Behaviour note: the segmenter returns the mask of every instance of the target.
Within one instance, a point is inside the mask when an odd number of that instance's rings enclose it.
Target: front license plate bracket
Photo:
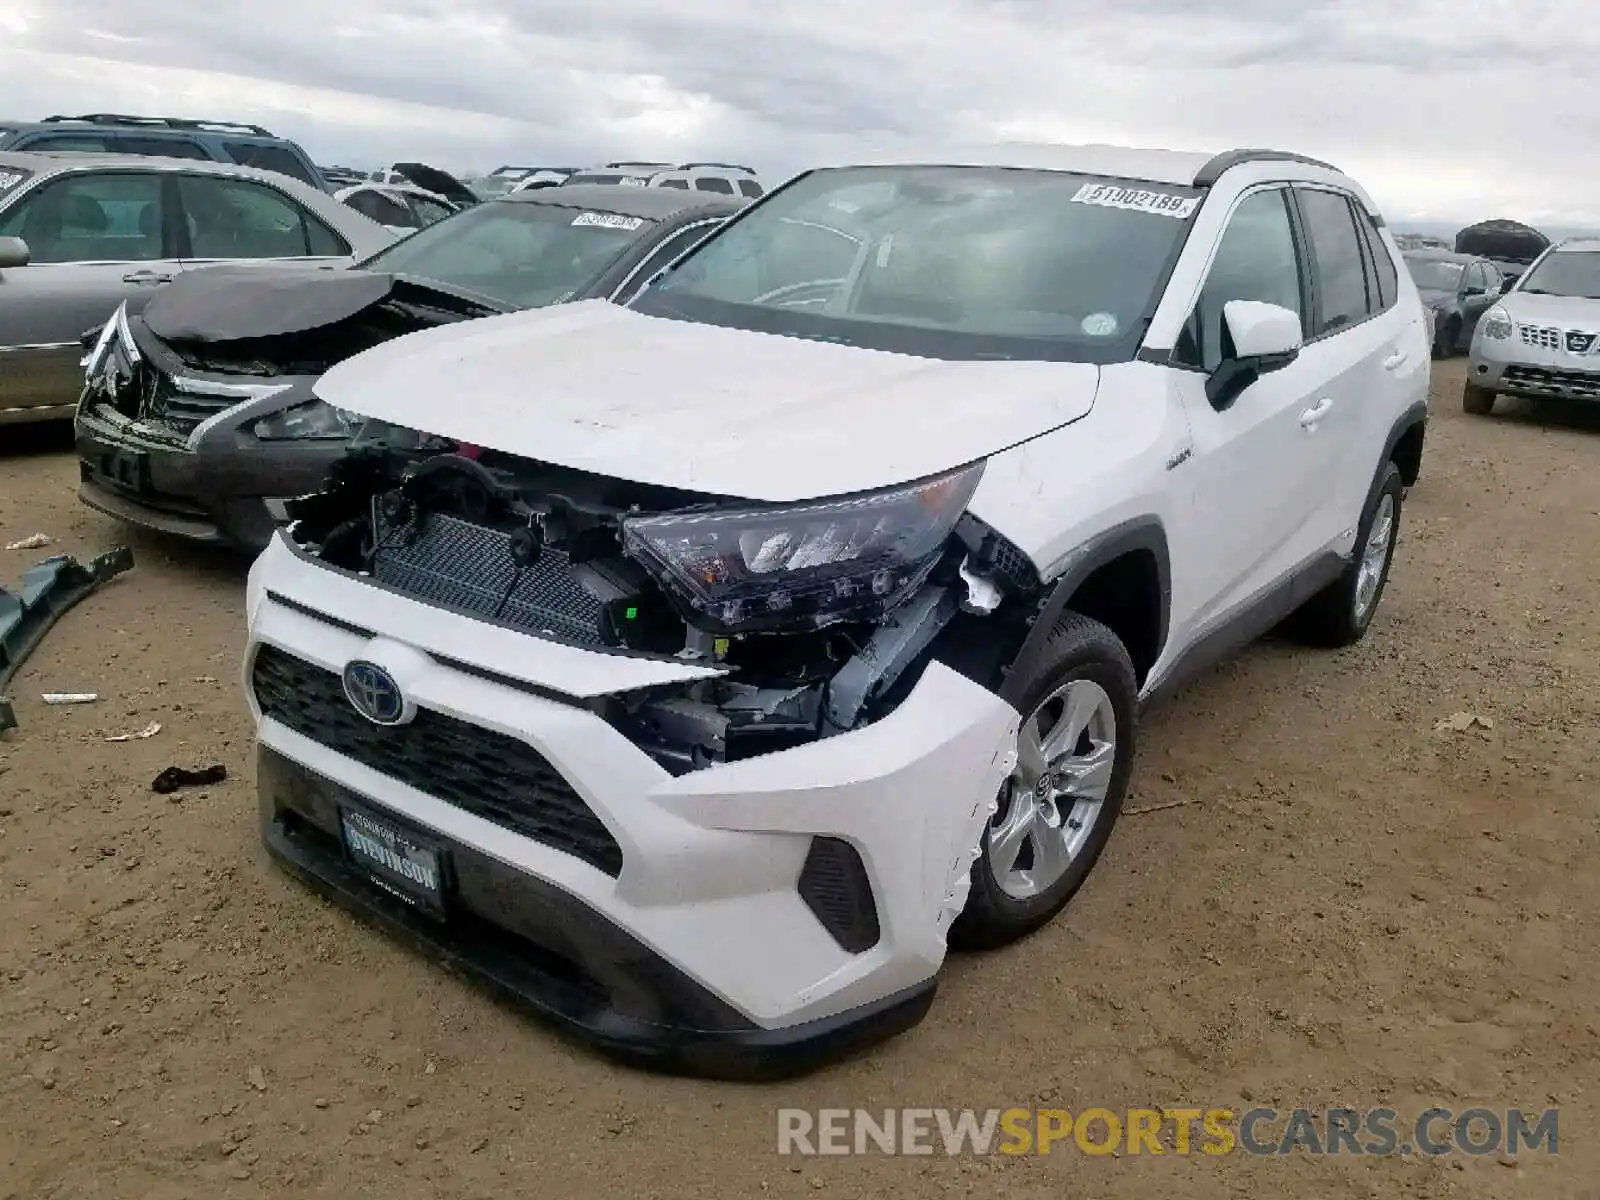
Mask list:
[[[441,919],[445,916],[448,879],[448,859],[443,849],[429,839],[415,834],[398,823],[354,805],[344,804],[339,807],[340,834],[347,859],[373,883],[420,911]]]

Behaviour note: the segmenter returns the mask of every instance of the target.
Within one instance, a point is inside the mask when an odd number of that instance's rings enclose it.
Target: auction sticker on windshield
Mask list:
[[[10,189],[28,177],[27,173],[21,173],[14,171],[0,169],[0,192],[4,192]]]
[[[1189,217],[1201,202],[1198,197],[1187,197],[1144,189],[1105,184],[1084,184],[1072,198],[1073,202],[1149,213],[1181,219]]]
[[[638,230],[645,222],[640,218],[608,213],[582,212],[572,222],[573,227],[594,227],[632,231]]]

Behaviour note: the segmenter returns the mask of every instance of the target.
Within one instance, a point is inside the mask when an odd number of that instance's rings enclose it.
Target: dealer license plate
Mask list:
[[[377,884],[406,902],[435,915],[442,915],[444,908],[444,853],[438,848],[409,834],[363,810],[343,806],[340,813],[343,840],[350,859]]]

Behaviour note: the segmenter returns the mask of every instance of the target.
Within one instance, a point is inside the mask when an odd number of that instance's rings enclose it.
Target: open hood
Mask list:
[[[1523,264],[1530,263],[1551,244],[1549,238],[1533,228],[1518,222],[1502,219],[1492,219],[1463,229],[1455,236],[1455,252]]]
[[[460,206],[471,206],[480,202],[478,195],[465,186],[462,182],[443,170],[420,163],[395,163],[392,169],[416,186],[440,196]]]
[[[482,316],[499,309],[411,278],[364,270],[287,269],[267,271],[222,266],[181,274],[154,295],[142,314],[146,328],[162,340],[213,343],[287,336],[324,328],[349,319],[407,290],[432,306],[459,311],[462,317]]]
[[[344,361],[321,379],[316,393],[330,404],[372,418],[532,459],[636,482],[772,503],[857,492],[907,482],[980,459],[1085,416],[1092,406],[1100,372],[1094,365],[1056,362],[940,361],[653,317],[596,299],[430,330]]]

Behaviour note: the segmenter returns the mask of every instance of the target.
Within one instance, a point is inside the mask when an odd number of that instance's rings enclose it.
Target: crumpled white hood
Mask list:
[[[639,482],[772,502],[808,499],[898,484],[966,464],[1082,417],[1092,408],[1099,369],[1082,363],[945,362],[651,317],[598,300],[452,324],[397,339],[335,366],[317,385],[317,394],[330,404],[361,415],[555,464]]]

